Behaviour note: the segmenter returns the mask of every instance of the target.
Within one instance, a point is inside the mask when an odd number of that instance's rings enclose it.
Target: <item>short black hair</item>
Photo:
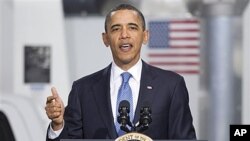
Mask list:
[[[111,18],[111,13],[115,11],[122,10],[132,10],[137,12],[142,22],[142,24],[143,32],[146,28],[145,20],[144,16],[140,10],[139,10],[135,7],[129,4],[121,4],[117,6],[110,10],[107,14],[105,19],[105,23],[104,28],[105,28],[105,32],[107,32],[107,25]]]

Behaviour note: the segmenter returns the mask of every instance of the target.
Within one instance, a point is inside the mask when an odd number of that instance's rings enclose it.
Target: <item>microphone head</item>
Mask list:
[[[121,113],[121,112],[124,113],[126,112],[127,113],[131,112],[130,111],[130,103],[126,100],[122,100],[119,104],[118,112]]]
[[[152,121],[151,112],[152,114],[151,109],[149,105],[149,102],[144,102],[142,107],[140,111],[140,123],[146,125],[151,123]]]
[[[138,126],[136,128],[137,131],[142,133],[143,132],[149,128],[149,124],[152,122],[151,111],[150,104],[147,100],[146,102],[143,102],[142,107],[140,110],[140,118]]]
[[[125,126],[124,127],[129,123],[130,119],[129,114],[129,111],[130,105],[128,101],[126,100],[124,100],[120,102],[119,105],[119,110],[118,108],[119,115],[117,116],[117,120],[120,125],[121,123],[121,127]]]
[[[150,105],[148,101],[144,101],[146,102],[143,102],[142,107],[140,110],[140,113],[143,114],[150,114],[151,116],[151,110]]]
[[[128,101],[126,100],[122,100],[119,105],[119,109],[121,107],[126,107],[130,108],[130,105]]]

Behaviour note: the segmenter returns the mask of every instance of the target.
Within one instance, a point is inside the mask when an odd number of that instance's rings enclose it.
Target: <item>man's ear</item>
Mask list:
[[[147,30],[145,30],[143,34],[143,43],[144,45],[148,43],[149,37],[149,31]]]
[[[102,33],[102,38],[104,43],[106,47],[109,47],[110,45],[107,33]]]

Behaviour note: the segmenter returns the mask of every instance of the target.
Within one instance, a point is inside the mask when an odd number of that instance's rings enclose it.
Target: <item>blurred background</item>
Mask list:
[[[106,67],[112,60],[111,51],[103,45],[101,34],[104,30],[104,17],[108,10],[120,3],[130,3],[142,11],[146,17],[147,27],[151,34],[149,43],[142,48],[142,58],[147,62],[158,67],[174,71],[184,76],[189,92],[191,110],[198,139],[213,141],[229,141],[229,126],[235,124],[250,124],[250,74],[250,28],[250,13],[249,0],[0,0],[0,141],[44,141],[49,121],[44,110],[46,99],[50,94],[50,88],[55,85],[66,106],[72,82],[77,79]]]

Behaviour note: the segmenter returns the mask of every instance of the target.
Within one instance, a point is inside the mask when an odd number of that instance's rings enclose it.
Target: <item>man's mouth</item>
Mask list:
[[[128,43],[129,44],[122,44],[120,47],[121,50],[123,51],[127,51],[131,49],[132,47],[132,45]]]

